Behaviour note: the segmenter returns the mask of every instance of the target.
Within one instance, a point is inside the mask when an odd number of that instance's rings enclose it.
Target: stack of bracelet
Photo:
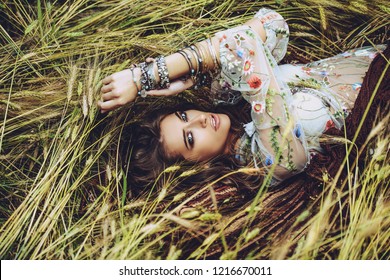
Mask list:
[[[137,94],[142,97],[147,97],[147,91],[157,89],[162,89],[169,88],[170,82],[168,74],[168,70],[166,64],[164,56],[160,56],[155,59],[151,59],[151,61],[147,62],[142,62],[136,66],[140,68],[141,74],[140,81],[141,85],[141,89],[138,88],[136,78],[135,80],[133,69],[135,68],[130,68],[133,76],[133,80],[136,85],[137,89]],[[155,61],[157,65],[157,70],[160,82],[158,84],[154,72],[154,65]]]
[[[190,69],[189,76],[192,80],[194,84],[194,88],[196,89],[200,86],[203,86],[208,84],[213,74],[213,73],[217,72],[219,65],[216,56],[215,51],[211,44],[211,40],[209,39],[207,40],[208,50],[212,58],[213,63],[213,67],[210,66],[205,58],[207,54],[207,50],[204,50],[202,44],[196,44],[186,48],[179,50],[178,53],[181,54],[186,61],[189,68]],[[194,66],[192,61],[192,57],[194,57],[196,65],[196,69]],[[211,70],[214,69],[214,71]]]
[[[210,82],[211,78],[218,70],[220,66],[217,59],[216,54],[210,39],[207,39],[207,49],[201,44],[195,44],[178,51],[184,58],[190,70],[189,75],[194,84],[194,88],[196,89],[200,86],[204,86]],[[132,71],[133,81],[137,88],[137,93],[139,96],[146,97],[149,90],[169,88],[170,84],[166,62],[164,56],[160,56],[155,59],[150,59],[137,65],[140,68],[141,74],[140,80],[141,88],[139,88],[134,74],[134,69],[133,65],[130,69]],[[154,71],[155,62],[157,66],[157,71],[159,78],[159,83],[157,82]],[[208,53],[211,56],[213,65],[209,65],[207,57]],[[194,60],[197,65],[192,65]]]

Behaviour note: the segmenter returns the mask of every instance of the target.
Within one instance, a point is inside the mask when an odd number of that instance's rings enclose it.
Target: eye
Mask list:
[[[194,140],[193,136],[191,132],[190,131],[187,135],[187,140],[191,147],[192,146],[194,145]]]
[[[194,139],[193,135],[191,131],[190,131],[186,133],[187,137],[187,142],[192,148],[194,145]],[[181,111],[177,112],[177,114],[184,122],[188,122],[188,117],[186,112],[184,111]]]
[[[181,118],[184,122],[188,122],[188,120],[186,112],[182,111],[180,112],[179,113]]]

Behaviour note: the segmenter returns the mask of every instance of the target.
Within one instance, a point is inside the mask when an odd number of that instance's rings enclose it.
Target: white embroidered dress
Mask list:
[[[214,80],[211,87],[217,103],[221,102],[236,103],[241,96],[251,104],[251,115],[253,121],[245,125],[246,134],[242,136],[240,148],[237,155],[246,163],[253,161],[254,166],[259,167],[263,166],[268,170],[272,170],[273,184],[302,171],[309,162],[311,151],[321,151],[318,140],[320,135],[327,129],[332,126],[339,128],[344,124],[344,119],[348,111],[352,108],[365,73],[376,52],[375,48],[367,48],[350,51],[334,57],[305,65],[276,65],[286,54],[289,32],[288,25],[280,14],[272,10],[263,8],[254,16],[259,18],[263,24],[266,32],[267,38],[265,43],[249,26],[242,26],[217,33],[220,44],[221,73]]]

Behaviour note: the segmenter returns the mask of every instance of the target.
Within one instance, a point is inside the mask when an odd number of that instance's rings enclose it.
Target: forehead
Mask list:
[[[161,140],[165,148],[167,153],[172,156],[182,155],[185,149],[185,145],[183,139],[183,134],[182,125],[180,121],[173,112],[162,119],[160,123]]]

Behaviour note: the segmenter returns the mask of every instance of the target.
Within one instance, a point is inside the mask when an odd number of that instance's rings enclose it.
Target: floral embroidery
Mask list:
[[[361,74],[352,70],[355,65],[345,65],[351,68],[350,79],[342,80],[335,79],[344,75],[343,64],[347,62],[344,57],[356,56],[356,52],[347,52],[332,58],[304,65],[295,65],[290,72],[288,68],[277,68],[277,62],[285,55],[288,38],[288,28],[281,16],[268,10],[263,10],[258,17],[265,23],[264,27],[267,32],[267,39],[264,43],[250,28],[242,27],[225,32],[217,33],[220,40],[221,75],[216,77],[223,89],[216,87],[217,93],[222,92],[224,100],[230,100],[232,92],[241,93],[243,98],[249,102],[251,109],[252,122],[244,126],[247,146],[247,152],[238,154],[248,162],[260,163],[265,167],[276,164],[293,174],[303,169],[305,162],[295,161],[297,154],[302,152],[301,143],[308,158],[314,154],[309,154],[309,148],[319,148],[318,134],[332,127],[340,128],[348,111],[343,110],[343,102],[348,102],[354,97],[361,86],[360,82]],[[299,108],[294,95],[299,93],[313,93],[323,101],[323,115],[319,118],[311,118],[311,112],[317,109],[307,103],[307,115],[300,114]],[[370,53],[366,51],[358,54],[365,57],[362,66],[367,61]],[[352,96],[348,99],[336,100],[341,95],[348,98],[348,94]],[[287,122],[292,124],[292,129],[285,130]],[[289,72],[284,82],[283,77],[284,71]],[[310,130],[312,121],[315,125],[315,129]],[[274,174],[279,175],[279,167]],[[335,93],[335,98],[329,99]],[[331,86],[327,87],[328,82]]]
[[[268,89],[265,101],[266,103],[267,112],[271,117],[273,114],[273,104],[275,101],[275,99],[276,91],[272,89]],[[279,121],[280,121],[280,119],[279,117],[275,118]],[[273,118],[271,122],[274,122],[274,120]]]
[[[226,58],[229,62],[226,62],[228,67],[228,69],[229,71],[233,69],[238,66],[241,62],[241,60],[234,59],[234,55],[230,54],[228,54],[227,53]]]
[[[243,58],[244,54],[244,50],[242,48],[238,48],[236,51],[236,53],[239,58]]]
[[[246,40],[244,39],[246,38],[242,37],[238,32],[234,37],[234,38],[236,42],[237,46],[241,46],[241,42]]]
[[[234,57],[232,54],[227,54],[226,56],[227,60],[231,61]]]
[[[226,34],[223,34],[221,38],[219,40],[220,44],[221,43],[227,39],[227,38]]]
[[[319,72],[320,75],[326,77],[324,76],[328,76],[329,75],[328,71],[323,70]]]
[[[353,90],[358,91],[360,91],[361,87],[362,84],[360,83],[354,83],[352,86]]]
[[[255,37],[254,33],[250,30],[246,30],[245,33],[250,37],[253,39],[255,39]]]
[[[267,156],[264,163],[265,163],[266,166],[269,166],[273,164],[273,158],[269,155],[267,155]]]
[[[262,83],[261,79],[257,76],[256,75],[252,75],[247,81],[247,82],[251,88],[256,89],[261,87]]]
[[[320,89],[322,85],[321,84],[321,83],[316,80],[317,79],[311,78],[305,79],[298,76],[296,77],[300,80],[296,82],[289,82],[287,83],[289,87],[290,87],[292,91],[296,91],[300,89],[298,88],[307,88]]]
[[[255,113],[258,114],[264,113],[265,109],[265,102],[263,101],[259,102],[261,101],[252,101],[252,108]]]
[[[351,86],[347,85],[340,85],[339,87],[339,91],[342,92],[346,92],[351,90]]]
[[[312,70],[310,67],[304,66],[303,65],[302,69],[306,74],[310,75],[310,74]]]
[[[280,163],[282,161],[283,157],[281,154],[281,150],[279,141],[278,140],[277,135],[280,134],[279,128],[276,126],[274,127],[273,127],[269,135],[270,139],[271,146],[277,159],[278,159],[278,163]]]
[[[300,124],[296,124],[296,125],[294,129],[294,135],[298,138],[300,138],[302,134],[302,129]]]
[[[259,18],[262,24],[266,23],[273,19],[277,18],[277,14],[276,13],[272,13],[272,14],[265,16],[261,18]]]
[[[335,127],[335,125],[333,121],[332,120],[328,120],[326,124],[325,131],[329,130],[331,128]]]
[[[340,110],[336,111],[333,115],[336,119],[340,118],[344,119],[343,118],[345,119],[348,115],[349,113],[348,109],[344,106],[346,105],[342,105],[342,110]]]
[[[244,61],[243,72],[244,75],[248,75],[252,73],[254,69],[253,63],[251,59],[250,58],[246,58]]]

